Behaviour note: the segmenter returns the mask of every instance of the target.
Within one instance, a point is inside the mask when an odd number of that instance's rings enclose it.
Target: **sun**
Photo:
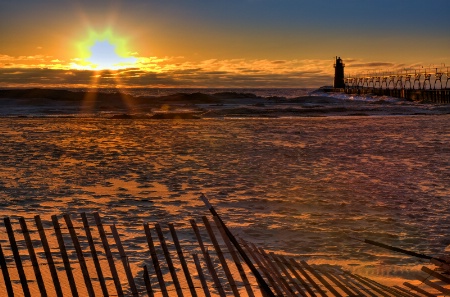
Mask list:
[[[112,43],[108,41],[97,41],[90,49],[92,55],[88,58],[86,60],[92,68],[99,70],[104,70],[109,69],[114,70],[118,69],[131,67],[135,63],[136,59],[132,57],[123,57],[119,55],[116,51],[116,47]]]
[[[112,30],[108,29],[102,33],[98,33],[90,29],[88,38],[78,43],[77,42],[78,56],[71,65],[74,69],[97,70],[115,70],[136,67],[137,60],[127,49],[127,40],[113,35]]]

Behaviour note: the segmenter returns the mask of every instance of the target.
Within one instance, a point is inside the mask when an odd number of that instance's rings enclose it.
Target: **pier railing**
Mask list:
[[[375,72],[363,74],[350,75],[345,78],[345,92],[351,94],[371,94],[389,96],[408,99],[408,100],[428,102],[445,104],[450,103],[450,68],[440,67],[435,68],[417,69],[405,69],[394,72]]]

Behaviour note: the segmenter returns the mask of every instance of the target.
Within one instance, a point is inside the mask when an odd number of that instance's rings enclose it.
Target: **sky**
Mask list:
[[[75,0],[0,0],[0,87],[230,87],[235,88],[264,87],[318,87],[324,85],[332,85],[334,57],[339,56],[344,60],[346,76],[367,73],[387,73],[417,69],[432,71],[438,67],[446,71],[450,64],[450,0],[417,1],[413,0],[313,0],[133,0],[97,1]]]

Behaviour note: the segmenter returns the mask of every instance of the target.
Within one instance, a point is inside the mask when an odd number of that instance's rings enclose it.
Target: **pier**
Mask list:
[[[445,104],[450,104],[450,67],[447,67],[443,64],[439,67],[417,68],[419,69],[408,68],[396,71],[374,72],[368,72],[364,74],[352,74],[345,77],[344,84],[336,84],[336,79],[343,76],[343,64],[341,60],[337,58],[335,66],[336,70],[335,77],[335,87],[348,94],[356,94],[358,95],[371,94],[379,96],[388,96],[407,99],[413,101],[418,101],[426,103]],[[342,65],[338,73],[336,65]]]

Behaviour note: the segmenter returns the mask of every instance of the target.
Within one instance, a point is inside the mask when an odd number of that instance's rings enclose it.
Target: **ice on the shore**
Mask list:
[[[282,119],[255,119],[251,120],[217,119],[171,121],[41,118],[3,118],[0,124],[0,140],[2,147],[0,158],[0,216],[23,216],[31,220],[38,213],[47,221],[52,214],[91,212],[98,211],[109,221],[117,224],[127,250],[135,252],[140,265],[147,255],[146,241],[139,240],[143,222],[176,223],[183,237],[183,229],[189,228],[189,219],[209,214],[198,197],[205,192],[235,234],[277,253],[300,255],[311,262],[336,264],[363,275],[390,277],[413,278],[421,263],[416,259],[392,253],[352,240],[348,236],[371,239],[430,255],[440,255],[449,244],[450,220],[448,145],[450,141],[449,115],[436,116],[346,117]],[[0,240],[6,240],[6,232],[0,232]]]
[[[375,102],[378,101],[393,102],[397,102],[404,101],[404,99],[394,97],[386,96],[381,96],[369,94],[361,95],[342,93],[344,92],[323,92],[319,90],[317,92],[317,90],[310,93],[308,94],[311,96],[318,96],[335,98],[344,100],[353,101]]]

